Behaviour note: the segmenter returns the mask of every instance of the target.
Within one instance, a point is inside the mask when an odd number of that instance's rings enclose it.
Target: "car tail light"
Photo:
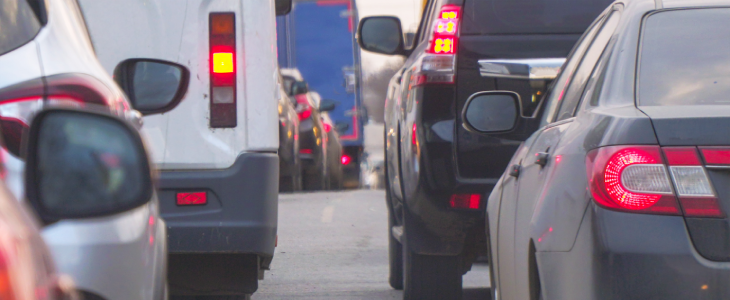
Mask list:
[[[313,109],[311,105],[310,105],[306,94],[300,94],[295,96],[295,99],[297,103],[296,110],[298,116],[300,121],[306,120],[307,119],[311,117]]]
[[[236,46],[235,13],[211,13],[209,17],[210,84],[211,88],[210,107],[210,126],[213,128],[231,128],[237,126],[236,59]]]
[[[207,193],[203,191],[201,192],[183,192],[177,193],[176,197],[176,201],[177,205],[183,206],[196,205],[203,205],[207,204]]]
[[[589,153],[587,163],[592,195],[595,201],[602,206],[623,211],[657,214],[684,215],[688,217],[724,217],[709,178],[695,147],[622,146],[613,146],[596,149]]]
[[[459,28],[461,16],[461,7],[456,5],[444,5],[433,25],[432,32],[427,50],[427,54],[422,58],[421,69],[413,73],[409,88],[426,84],[453,84],[455,79],[455,71],[456,57],[459,40]]]
[[[312,154],[313,152],[313,150],[311,149],[300,149],[300,153],[303,154]]]
[[[658,146],[612,146],[596,149],[589,153],[587,160],[588,175],[590,180],[591,192],[595,201],[600,205],[608,208],[625,211],[644,213],[680,215],[679,206],[672,190],[671,183]]]
[[[481,205],[481,194],[455,194],[450,197],[449,203],[451,208],[466,209],[479,209]]]
[[[331,131],[332,127],[331,125],[327,123],[323,123],[323,128],[325,132],[329,133]]]
[[[350,156],[346,154],[342,154],[341,159],[341,161],[342,165],[346,165],[350,164],[351,160],[352,160]]]

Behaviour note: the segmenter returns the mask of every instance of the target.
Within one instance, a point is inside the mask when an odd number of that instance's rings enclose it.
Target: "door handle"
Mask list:
[[[544,166],[547,164],[549,156],[549,153],[545,152],[539,152],[535,154],[536,158],[535,164],[545,167]]]

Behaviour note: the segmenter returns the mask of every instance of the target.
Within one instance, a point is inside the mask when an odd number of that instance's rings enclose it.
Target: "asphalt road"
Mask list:
[[[391,289],[388,283],[387,236],[387,216],[383,191],[359,190],[355,191],[289,194],[279,195],[279,218],[278,245],[271,269],[264,280],[259,282],[258,292],[252,296],[252,300],[287,299],[347,300],[364,299],[402,299],[402,292]],[[464,300],[489,300],[489,278],[487,264],[481,264],[474,267],[464,278]]]

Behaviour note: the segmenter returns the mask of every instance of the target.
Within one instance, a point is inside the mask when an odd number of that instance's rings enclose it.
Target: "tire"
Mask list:
[[[462,276],[460,260],[459,256],[447,256],[423,255],[411,252],[407,247],[407,243],[403,243],[404,277],[404,300],[460,300],[462,297]]]
[[[404,286],[403,269],[404,265],[403,258],[403,248],[400,242],[394,238],[391,229],[395,224],[394,216],[392,216],[392,209],[388,209],[389,221],[388,233],[389,239],[389,283],[392,288],[396,290],[402,290]]]

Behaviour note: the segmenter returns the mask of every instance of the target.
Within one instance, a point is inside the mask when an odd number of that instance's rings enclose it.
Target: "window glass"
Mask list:
[[[690,105],[729,105],[730,100],[727,96],[730,92],[730,30],[730,8],[713,8],[711,9],[691,9],[660,12],[647,17],[644,22],[639,68],[638,89],[638,104],[645,106]]]
[[[620,16],[618,12],[614,11],[608,18],[602,28],[589,48],[577,69],[563,100],[557,115],[556,121],[567,119],[573,117],[576,108],[582,95],[589,77],[595,68],[598,61],[611,38],[619,22]]]
[[[563,66],[561,71],[557,78],[553,81],[552,85],[545,96],[545,109],[541,123],[541,127],[547,124],[554,119],[555,113],[559,104],[563,97],[565,91],[579,61],[580,61],[588,46],[593,39],[599,27],[598,25],[602,22],[603,18],[600,18],[595,21],[579,40],[569,54],[566,62]]]
[[[41,28],[41,24],[33,10],[26,0],[0,0],[0,55],[8,52],[19,47],[33,39],[33,38]]]
[[[428,25],[430,21],[431,12],[433,8],[435,1],[436,0],[429,0],[425,7],[424,6],[424,11],[422,16],[421,23],[419,27],[419,41],[423,42],[424,41],[428,39],[427,33],[428,29]]]
[[[463,16],[462,35],[504,34],[511,33],[582,33],[597,16],[613,2],[613,0],[473,0],[466,0]]]

